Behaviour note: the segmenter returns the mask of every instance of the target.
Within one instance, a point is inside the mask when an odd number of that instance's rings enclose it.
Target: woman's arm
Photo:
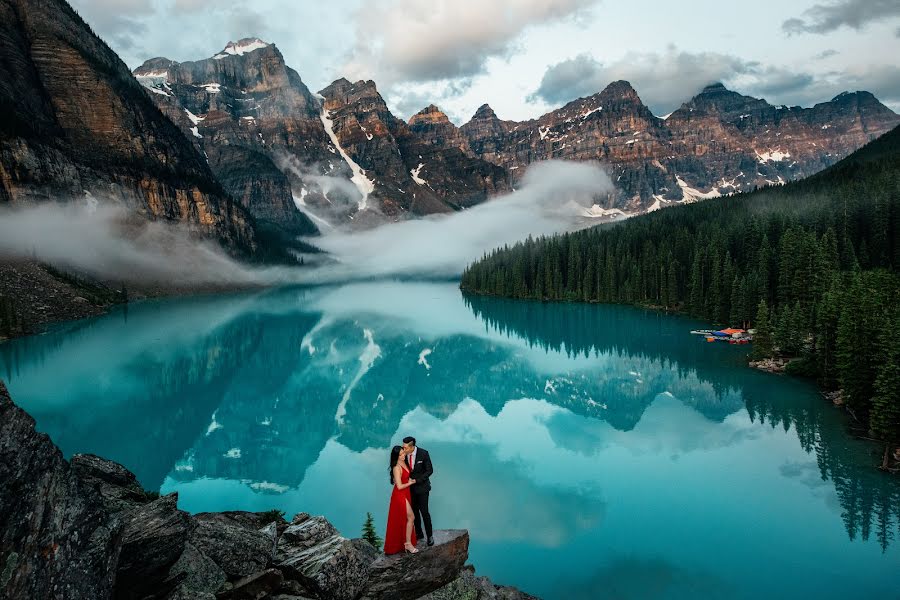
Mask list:
[[[406,483],[401,483],[401,470],[402,468],[399,464],[394,466],[393,471],[394,481],[396,486],[398,490],[401,490],[411,486],[415,483],[415,480],[410,480]]]

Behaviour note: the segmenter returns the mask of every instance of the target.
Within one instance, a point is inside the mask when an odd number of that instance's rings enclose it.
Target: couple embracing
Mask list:
[[[427,536],[427,546],[433,546],[432,524],[428,506],[428,500],[431,487],[429,479],[433,472],[433,468],[429,453],[425,449],[417,447],[415,437],[405,437],[402,446],[393,446],[390,459],[390,480],[393,486],[389,507],[384,547],[384,554],[394,554],[402,552],[416,553],[417,540],[423,539],[422,521],[424,521],[424,531]]]

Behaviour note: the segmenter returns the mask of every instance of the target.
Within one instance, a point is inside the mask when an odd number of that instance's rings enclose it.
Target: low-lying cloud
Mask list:
[[[212,285],[258,284],[274,280],[277,276],[274,271],[253,269],[232,259],[214,242],[198,239],[183,226],[137,219],[119,205],[85,203],[79,205],[51,203],[19,209],[0,210],[0,256],[32,258],[60,267],[77,271],[105,281],[160,284],[182,287],[192,287]]]
[[[0,210],[0,258],[31,258],[104,281],[151,284],[186,289],[222,286],[322,283],[395,276],[455,276],[486,251],[536,235],[551,234],[576,228],[584,224],[583,209],[605,197],[614,185],[598,164],[549,161],[533,165],[524,176],[519,190],[460,212],[389,224],[367,231],[324,229],[324,235],[307,240],[327,253],[307,256],[307,266],[260,267],[235,260],[211,240],[198,238],[183,224],[144,220],[120,205],[95,201],[91,196],[83,203],[49,203],[21,208]]]
[[[597,164],[552,161],[533,164],[523,178],[520,189],[506,196],[494,199],[458,213],[390,224],[369,231],[332,233],[313,242],[331,254],[340,264],[320,267],[314,278],[322,281],[398,275],[454,276],[460,274],[466,265],[491,249],[525,239],[529,235],[551,234],[577,227],[584,208],[604,197],[614,187],[608,176]]]

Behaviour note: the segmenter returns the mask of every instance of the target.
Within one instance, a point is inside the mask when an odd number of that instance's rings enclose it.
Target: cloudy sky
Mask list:
[[[487,101],[504,120],[533,118],[570,100],[594,93],[616,79],[628,79],[655,114],[669,113],[706,84],[720,80],[733,89],[780,104],[809,106],[847,90],[870,90],[893,109],[900,112],[900,0],[758,0],[752,2],[633,0],[253,0],[71,0],[76,9],[132,68],[155,55],[183,61],[212,56],[230,40],[253,35],[275,44],[314,92],[340,77],[373,79],[397,115],[407,117],[433,101],[460,125]]]

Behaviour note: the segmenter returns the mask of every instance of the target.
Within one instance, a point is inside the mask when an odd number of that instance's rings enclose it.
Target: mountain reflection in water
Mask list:
[[[377,282],[330,287],[281,289],[263,293],[141,302],[98,319],[67,324],[42,335],[0,344],[0,372],[14,397],[66,453],[90,452],[119,461],[134,471],[146,488],[180,492],[179,505],[190,511],[238,509],[325,513],[347,536],[356,536],[368,510],[383,527],[389,493],[387,449],[405,435],[414,434],[435,459],[432,511],[438,527],[468,527],[472,534],[471,560],[483,574],[547,598],[744,597],[814,594],[824,597],[872,595],[900,589],[894,538],[900,519],[900,485],[873,468],[875,448],[847,435],[844,419],[805,382],[761,373],[743,366],[747,349],[703,343],[688,334],[696,321],[627,307],[536,303],[462,296],[453,283]]]

